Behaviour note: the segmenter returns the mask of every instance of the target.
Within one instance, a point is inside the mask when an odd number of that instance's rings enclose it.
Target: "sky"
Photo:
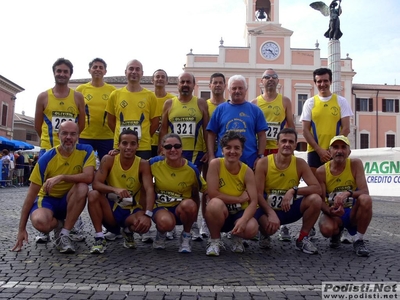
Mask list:
[[[70,60],[74,66],[74,72],[71,79],[88,78],[88,62],[97,56],[103,58],[108,64],[107,76],[123,76],[126,64],[130,59],[138,59],[143,63],[144,75],[149,76],[158,68],[165,69],[170,76],[177,76],[186,62],[186,55],[192,48],[194,54],[218,54],[219,42],[222,36],[225,46],[247,46],[244,39],[246,6],[244,0],[204,0],[200,1],[186,0],[148,0],[144,1],[120,0],[115,1],[95,0],[72,0],[65,2],[50,0],[21,0],[17,1],[2,1],[1,5],[2,15],[0,19],[1,36],[0,53],[0,74],[26,90],[18,94],[14,111],[34,117],[35,105],[38,94],[54,86],[54,79],[51,66],[60,56]],[[363,0],[342,0],[341,28],[343,35],[341,39],[341,56],[345,59],[347,52],[352,60],[356,74],[352,83],[400,84],[400,60],[398,56],[400,51],[400,0],[367,1]],[[314,48],[317,39],[321,50],[321,57],[327,57],[327,48],[328,40],[323,35],[328,28],[329,19],[310,7],[311,0],[281,0],[279,4],[280,9],[279,22],[285,28],[293,31],[291,42],[291,48]],[[331,0],[325,0],[328,6]]]

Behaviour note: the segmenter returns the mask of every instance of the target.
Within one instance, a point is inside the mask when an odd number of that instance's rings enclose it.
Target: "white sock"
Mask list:
[[[362,234],[357,231],[356,235],[354,237],[354,242],[356,242],[358,240],[363,240],[363,238],[364,234]]]

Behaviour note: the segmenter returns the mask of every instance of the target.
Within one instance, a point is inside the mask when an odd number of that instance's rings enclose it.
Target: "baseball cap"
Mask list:
[[[350,142],[348,138],[346,136],[342,135],[337,135],[339,136],[335,136],[331,139],[330,143],[330,147],[334,142],[339,140],[344,142],[345,143],[350,146]]]

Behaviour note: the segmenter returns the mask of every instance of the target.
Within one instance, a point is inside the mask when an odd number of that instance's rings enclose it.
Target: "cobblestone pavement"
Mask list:
[[[86,209],[83,216],[85,222],[86,242],[76,243],[76,253],[71,255],[60,254],[51,243],[38,245],[33,242],[35,232],[28,221],[28,232],[30,236],[30,242],[20,253],[10,252],[16,239],[20,210],[28,188],[6,188],[0,190],[2,209],[0,213],[0,299],[166,299],[321,299],[321,281],[400,281],[400,233],[400,197],[378,199],[374,197],[374,216],[365,238],[372,253],[368,258],[357,257],[352,250],[352,245],[343,245],[338,249],[330,249],[328,240],[324,238],[317,231],[317,237],[314,241],[319,250],[318,255],[308,255],[295,250],[293,242],[281,242],[273,235],[273,250],[260,250],[256,241],[250,241],[245,253],[237,254],[229,252],[229,239],[224,239],[227,249],[218,257],[207,257],[205,253],[206,241],[193,242],[193,251],[189,254],[178,254],[178,240],[168,241],[166,250],[153,250],[151,244],[143,244],[137,236],[137,250],[123,248],[121,239],[108,243],[106,253],[99,255],[91,255],[89,250],[93,242],[93,229]],[[298,236],[299,222],[290,226],[292,237]],[[155,235],[153,227],[151,233]]]

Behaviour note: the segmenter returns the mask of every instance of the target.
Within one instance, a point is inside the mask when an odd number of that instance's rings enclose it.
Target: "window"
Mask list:
[[[26,132],[26,141],[37,141],[37,136],[36,132]]]
[[[2,112],[1,125],[3,126],[7,126],[7,120],[8,106],[5,104],[3,104],[2,107]]]
[[[382,99],[382,112],[399,112],[399,99]]]
[[[360,134],[360,149],[365,149],[369,148],[369,134]]]
[[[202,98],[206,100],[211,98],[211,92],[209,91],[201,91],[200,94],[200,98]]]
[[[395,147],[395,135],[393,134],[387,134],[386,137],[386,147]]]
[[[306,94],[298,94],[297,100],[298,106],[298,115],[300,116],[302,113],[302,109],[304,104],[308,97],[308,95]]]
[[[373,103],[372,98],[356,98],[356,111],[369,111],[369,112],[373,111]]]

